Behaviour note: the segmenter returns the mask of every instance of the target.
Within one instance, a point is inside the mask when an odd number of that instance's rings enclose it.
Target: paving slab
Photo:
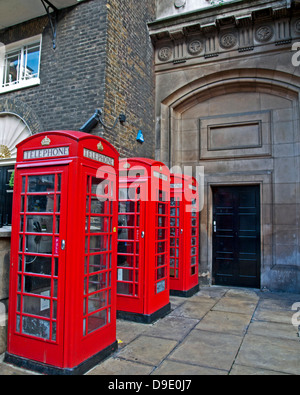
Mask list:
[[[227,371],[199,366],[188,363],[183,363],[170,360],[166,359],[162,364],[151,373],[151,375],[171,375],[176,376],[185,375],[190,376],[197,375],[201,376],[212,375],[227,375]]]
[[[259,308],[255,311],[255,313],[253,317],[253,321],[264,321],[278,323],[286,324],[291,325],[291,322],[294,312],[290,310],[271,310],[267,309],[267,310]]]
[[[176,341],[148,336],[142,335],[136,339],[126,346],[127,347],[123,349],[116,355],[120,358],[154,366],[159,365],[167,356],[178,344]]]
[[[247,334],[266,336],[270,337],[274,337],[283,339],[296,340],[300,345],[299,338],[297,335],[297,330],[290,322],[289,324],[273,322],[253,321],[249,326]],[[300,353],[299,356],[300,359]]]
[[[168,357],[169,360],[173,360],[178,362],[187,363],[191,362],[195,365],[229,371],[235,359],[243,338],[244,337],[230,334],[223,334],[211,332],[195,329],[189,334],[181,345],[177,347],[175,351]]]
[[[187,301],[172,311],[170,315],[172,316],[176,316],[196,319],[200,320],[201,319],[208,313],[215,304],[215,300],[205,299],[200,302],[198,301]]]
[[[254,312],[256,308],[258,303],[258,299],[250,298],[249,297],[244,295],[245,296],[234,297],[225,295],[212,309],[213,310],[223,311],[226,312],[239,313],[248,315],[252,315]]]
[[[199,320],[183,317],[169,315],[163,319],[159,320],[149,327],[147,331],[147,335],[156,337],[160,337],[173,340],[180,341],[184,339],[187,335],[199,322]]]
[[[196,327],[196,329],[204,330],[223,334],[224,333],[229,333],[239,335],[243,335],[247,330],[253,315],[249,315],[237,313],[218,311],[210,311],[200,322]]]
[[[108,359],[102,363],[98,365],[87,373],[87,375],[145,375],[150,375],[154,367],[138,363],[113,357]]]
[[[229,374],[230,375],[239,375],[248,376],[252,375],[261,376],[268,375],[266,376],[273,375],[277,375],[275,376],[282,375],[288,375],[288,374],[280,372],[264,369],[256,368],[235,364]]]
[[[268,336],[264,336],[248,334],[245,338],[241,347],[235,363],[239,365],[247,366],[255,368],[264,369],[298,375],[300,374],[300,342]]]
[[[145,325],[129,321],[121,320],[117,319],[117,338],[120,342],[119,343],[119,348],[123,348],[132,341],[150,328],[146,325]]]

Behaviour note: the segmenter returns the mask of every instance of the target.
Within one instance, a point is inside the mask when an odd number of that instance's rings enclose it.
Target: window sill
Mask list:
[[[24,89],[26,88],[35,86],[40,85],[40,78],[33,78],[33,79],[25,81],[23,81],[17,84],[12,84],[8,86],[4,87],[0,87],[0,94],[2,94],[18,90]]]
[[[1,228],[0,229],[0,239],[3,238],[10,238],[11,236],[11,226],[5,226]]]

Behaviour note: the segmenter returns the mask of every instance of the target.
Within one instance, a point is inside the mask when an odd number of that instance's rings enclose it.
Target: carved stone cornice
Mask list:
[[[150,34],[157,53],[156,59],[158,64],[169,62],[175,64],[185,62],[196,57],[208,58],[218,56],[227,51],[237,51],[241,53],[252,51],[257,47],[265,45],[271,45],[278,46],[292,43],[293,39],[300,38],[300,10],[296,5],[289,7],[288,2],[278,1],[273,8],[268,5],[264,7],[255,7],[251,8],[250,5],[257,2],[249,2],[249,8],[245,8],[243,14],[239,10],[230,14],[223,13],[220,17],[216,12],[213,19],[211,15],[207,20],[204,13],[202,13],[203,18],[198,20],[192,17],[193,22],[190,24],[191,14],[185,24],[181,23],[172,25],[168,19],[168,28],[159,29],[153,28],[153,25],[149,25]]]

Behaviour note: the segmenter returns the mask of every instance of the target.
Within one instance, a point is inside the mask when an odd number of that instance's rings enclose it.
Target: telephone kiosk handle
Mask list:
[[[66,244],[65,240],[62,240],[61,243],[61,250],[65,250]]]

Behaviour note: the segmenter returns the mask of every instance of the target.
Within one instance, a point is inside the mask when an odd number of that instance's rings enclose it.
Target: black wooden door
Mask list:
[[[12,209],[13,189],[9,185],[10,179],[15,166],[0,166],[0,228],[4,225],[11,225],[12,213]]]
[[[216,285],[222,285],[259,288],[260,284],[261,241],[260,232],[260,186],[235,186],[233,187],[217,187],[213,189],[213,283]]]

